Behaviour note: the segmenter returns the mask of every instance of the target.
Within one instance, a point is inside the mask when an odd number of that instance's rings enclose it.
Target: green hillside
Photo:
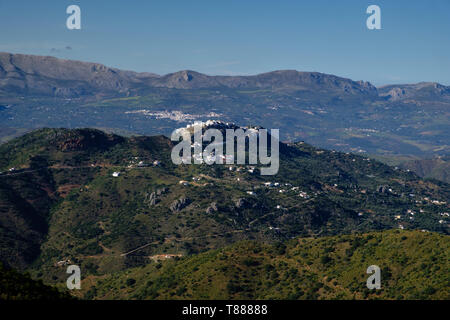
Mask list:
[[[28,271],[35,277],[52,284],[63,284],[67,276],[63,264],[67,262],[80,265],[84,276],[101,276],[144,265],[167,254],[185,256],[222,248],[240,241],[251,240],[270,243],[286,241],[295,237],[316,237],[403,228],[436,232],[447,235],[449,231],[448,218],[442,214],[449,212],[450,187],[447,183],[435,181],[424,181],[413,173],[390,167],[379,162],[360,156],[315,148],[305,143],[281,144],[280,171],[276,176],[261,176],[256,167],[253,173],[250,165],[226,165],[190,165],[174,166],[170,159],[171,141],[164,136],[127,138],[90,129],[42,129],[18,138],[0,146],[0,245],[0,260],[9,266]],[[118,177],[113,177],[113,172],[121,172]]]
[[[395,230],[357,235],[348,235],[318,238],[300,238],[272,245],[250,241],[240,242],[228,247],[185,258],[156,263],[103,277],[90,277],[83,282],[84,288],[82,296],[89,299],[286,299],[449,299],[450,280],[449,275],[449,262],[450,244],[448,236],[428,232]],[[381,290],[368,290],[365,282],[369,276],[366,272],[367,267],[374,264],[381,268]]]
[[[400,165],[404,169],[408,169],[415,172],[420,176],[426,178],[431,178],[439,180],[450,183],[450,158],[444,158],[427,159],[419,160],[414,160],[406,161]]]
[[[0,262],[0,300],[49,300],[72,299],[72,298],[69,294],[60,292],[55,288],[43,284],[42,281],[36,281],[31,279],[29,275],[22,274],[12,269],[6,269]]]

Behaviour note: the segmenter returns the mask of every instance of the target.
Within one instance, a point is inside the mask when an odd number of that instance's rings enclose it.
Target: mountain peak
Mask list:
[[[410,84],[388,85],[379,87],[380,96],[385,97],[390,100],[395,101],[405,99],[418,99],[433,96],[445,96],[450,100],[450,86],[446,86],[435,82],[418,82],[420,83]]]

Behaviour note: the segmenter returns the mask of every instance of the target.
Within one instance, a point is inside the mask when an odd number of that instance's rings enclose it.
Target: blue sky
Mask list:
[[[319,71],[358,80],[366,80],[378,85],[392,83],[407,83],[423,81],[434,81],[450,85],[450,0],[418,1],[393,0],[387,1],[339,0],[290,1],[240,0],[129,1],[83,0],[44,0],[38,1],[0,0],[0,51],[55,56],[63,58],[97,62],[124,69],[162,74],[188,69],[210,74],[253,74],[282,69],[294,69],[302,71]],[[81,7],[82,30],[67,30],[66,25],[66,7],[75,3]],[[382,30],[367,30],[366,25],[366,8],[372,4],[380,5],[382,18]]]

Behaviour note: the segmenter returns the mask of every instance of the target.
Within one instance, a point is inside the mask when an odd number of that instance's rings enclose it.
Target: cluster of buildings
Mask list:
[[[209,154],[205,156],[207,157],[204,157],[203,153],[199,153],[195,154],[195,152],[192,157],[194,159],[195,163],[197,163],[201,164],[205,162],[208,163],[214,163],[218,160],[222,163],[233,162],[234,160],[234,156],[232,155],[215,155],[213,151]]]
[[[205,114],[194,114],[184,113],[181,111],[176,110],[170,111],[167,110],[163,111],[154,111],[146,109],[137,110],[128,111],[124,114],[137,114],[158,119],[168,119],[179,122],[184,122],[203,118],[207,118],[220,117],[224,115],[212,112]]]
[[[293,185],[289,183],[269,182],[265,182],[264,181],[263,186],[269,188],[278,188],[278,192],[280,193],[284,193],[290,191],[298,192],[298,195],[302,198],[307,199],[311,197],[305,192],[298,189],[300,189],[300,188],[295,186],[291,186]]]
[[[187,181],[185,180],[181,180],[180,179],[179,184],[184,186],[188,186],[191,184]]]
[[[62,260],[55,263],[56,268],[57,267],[60,267],[65,266],[71,264],[71,263],[70,259],[66,259],[68,260]]]
[[[422,199],[433,204],[438,205],[444,205],[447,203],[444,201],[435,200],[428,198],[430,197],[425,197]]]
[[[450,214],[447,212],[442,212],[444,213],[439,213],[440,216],[444,218],[444,219],[443,219],[439,220],[439,223],[442,224],[446,221],[444,220],[446,218],[450,216]]]
[[[195,127],[199,126],[203,129],[213,128],[218,129],[231,129],[235,130],[237,129],[241,129],[247,133],[258,133],[261,127],[257,126],[239,126],[232,122],[226,122],[219,120],[215,119],[211,119],[203,122],[201,121],[197,121],[193,123],[188,124],[184,127],[174,130],[179,133],[182,133],[186,131],[192,133]],[[209,116],[214,116],[219,114],[210,113]]]
[[[129,161],[128,168],[139,167],[160,166],[159,165],[162,163],[158,160],[156,160],[149,162],[151,163],[147,163],[142,160],[139,159],[139,157],[135,157]]]
[[[149,163],[145,162],[144,161],[139,159],[139,157],[134,157],[134,158],[130,160],[128,165],[127,168],[140,168],[153,166],[154,167],[161,165],[161,161],[157,160],[154,160]],[[112,173],[113,178],[114,177],[118,177],[122,174],[121,173],[120,171],[116,171]]]

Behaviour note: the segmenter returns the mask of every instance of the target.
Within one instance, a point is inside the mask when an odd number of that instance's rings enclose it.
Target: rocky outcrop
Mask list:
[[[218,211],[217,203],[215,202],[213,202],[207,207],[206,212],[208,214],[212,214]]]
[[[156,192],[150,192],[152,193],[147,193],[145,194],[144,203],[145,203],[150,207],[156,205],[160,200],[156,198]]]
[[[381,193],[390,193],[390,189],[389,191],[390,188],[387,186],[378,186],[377,189],[378,192]]]
[[[182,197],[172,202],[169,208],[172,212],[178,212],[185,208],[186,207],[191,203],[191,200],[188,198]]]
[[[246,208],[248,206],[248,202],[247,200],[243,198],[240,198],[236,200],[234,204],[235,206],[235,208],[240,209]]]
[[[164,194],[168,192],[168,188],[164,187],[157,189],[157,190],[150,193],[145,193],[144,198],[144,203],[151,207],[155,205],[161,201],[160,197]]]

